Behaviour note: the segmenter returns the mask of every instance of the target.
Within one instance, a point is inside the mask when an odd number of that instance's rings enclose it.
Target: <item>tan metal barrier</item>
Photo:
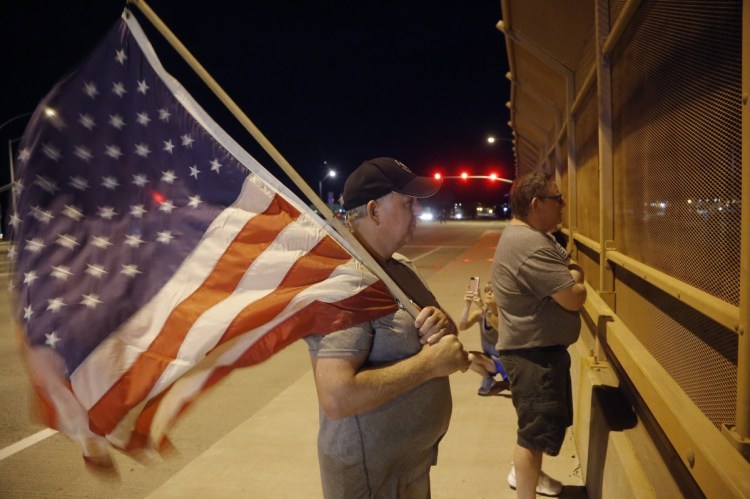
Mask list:
[[[506,35],[510,66],[512,124],[516,137],[517,174],[537,169],[554,173],[569,204],[564,223],[571,238],[571,250],[585,270],[591,297],[585,312],[596,326],[594,355],[617,365],[652,415],[701,491],[709,497],[750,497],[748,462],[750,458],[750,109],[750,1],[614,0],[547,2],[540,0],[502,0],[503,20],[498,26]],[[525,125],[525,114],[536,112],[524,90],[548,87],[557,80],[567,88],[560,109],[564,122],[544,135]],[[574,27],[566,33],[562,28],[547,38],[549,15],[566,16],[558,24]],[[534,114],[534,123],[554,123],[554,119]],[[584,53],[575,61],[565,48],[576,48]],[[552,69],[553,77],[538,70],[542,63]],[[546,30],[535,30],[535,22]]]

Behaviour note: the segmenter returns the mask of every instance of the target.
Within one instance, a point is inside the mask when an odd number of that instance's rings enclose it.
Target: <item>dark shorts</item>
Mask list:
[[[567,428],[572,425],[573,416],[570,374],[570,357],[564,346],[499,351],[499,357],[509,377],[512,400],[517,413],[518,423],[517,443],[522,447],[542,452],[555,457],[560,451]]]

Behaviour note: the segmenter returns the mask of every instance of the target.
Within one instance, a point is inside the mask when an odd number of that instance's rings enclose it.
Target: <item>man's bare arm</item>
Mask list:
[[[383,366],[361,369],[366,359],[362,356],[347,358],[313,358],[313,368],[320,405],[324,412],[333,420],[363,413],[374,409],[413,388],[435,377],[447,376],[460,369],[466,370],[470,363],[467,355],[456,335],[445,335],[435,344],[423,346],[419,353],[406,359]]]
[[[571,287],[563,289],[552,295],[552,297],[559,305],[568,310],[573,311],[579,311],[582,307],[586,299],[587,291],[584,282],[584,276],[583,269],[576,263],[572,261],[567,265],[575,282]]]

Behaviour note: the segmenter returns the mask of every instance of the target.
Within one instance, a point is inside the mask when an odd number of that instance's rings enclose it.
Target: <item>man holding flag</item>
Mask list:
[[[412,237],[420,207],[418,199],[433,195],[441,187],[432,178],[415,176],[402,162],[389,158],[377,158],[363,163],[346,181],[343,194],[347,227],[395,282],[421,308],[415,319],[402,308],[383,317],[358,324],[329,334],[305,337],[310,349],[321,411],[318,450],[324,494],[327,498],[382,497],[425,498],[430,496],[429,470],[436,462],[438,444],[448,427],[452,405],[448,375],[469,365],[468,357],[456,335],[456,324],[439,306],[436,299],[416,273],[413,264],[395,252]]]
[[[99,46],[40,102],[19,145],[14,186],[14,208],[10,216],[16,323],[23,339],[23,350],[46,424],[80,443],[86,461],[102,466],[113,466],[109,451],[112,446],[139,460],[169,448],[168,433],[180,416],[206,390],[237,368],[258,364],[306,334],[327,334],[391,314],[397,307],[385,284],[357,260],[371,253],[356,250],[235,142],[164,68],[133,14],[127,9]],[[391,228],[403,231],[378,234],[394,252],[411,230],[404,209],[390,214],[379,200],[372,214]],[[449,326],[442,312],[417,299],[424,309],[416,318],[424,338],[436,338]],[[452,342],[441,342],[419,358],[430,359]],[[457,369],[452,366],[434,374],[443,376]],[[385,260],[391,253],[374,252]]]

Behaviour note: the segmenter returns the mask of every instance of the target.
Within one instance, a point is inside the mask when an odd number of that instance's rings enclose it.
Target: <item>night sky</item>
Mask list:
[[[301,1],[267,0],[262,2],[217,0],[208,2],[153,0],[148,4],[316,192],[328,165],[338,171],[339,178],[325,180],[325,189],[339,193],[345,176],[366,158],[392,155],[425,176],[439,170],[448,175],[457,175],[462,169],[481,176],[492,170],[505,177],[513,177],[513,158],[510,142],[486,143],[487,135],[510,138],[509,113],[505,105],[509,97],[508,67],[503,36],[494,26],[501,18],[500,0]],[[120,16],[124,1],[102,0],[56,2],[25,0],[0,4],[0,46],[3,50],[0,102],[0,123],[33,109],[54,84],[83,60]],[[293,185],[140,13],[133,7],[165,68],[182,83],[225,130],[283,182]],[[509,185],[478,180],[469,181],[447,180],[437,201],[499,201]],[[28,118],[17,119],[0,130],[3,145],[1,184],[8,183],[7,140],[19,137]]]

